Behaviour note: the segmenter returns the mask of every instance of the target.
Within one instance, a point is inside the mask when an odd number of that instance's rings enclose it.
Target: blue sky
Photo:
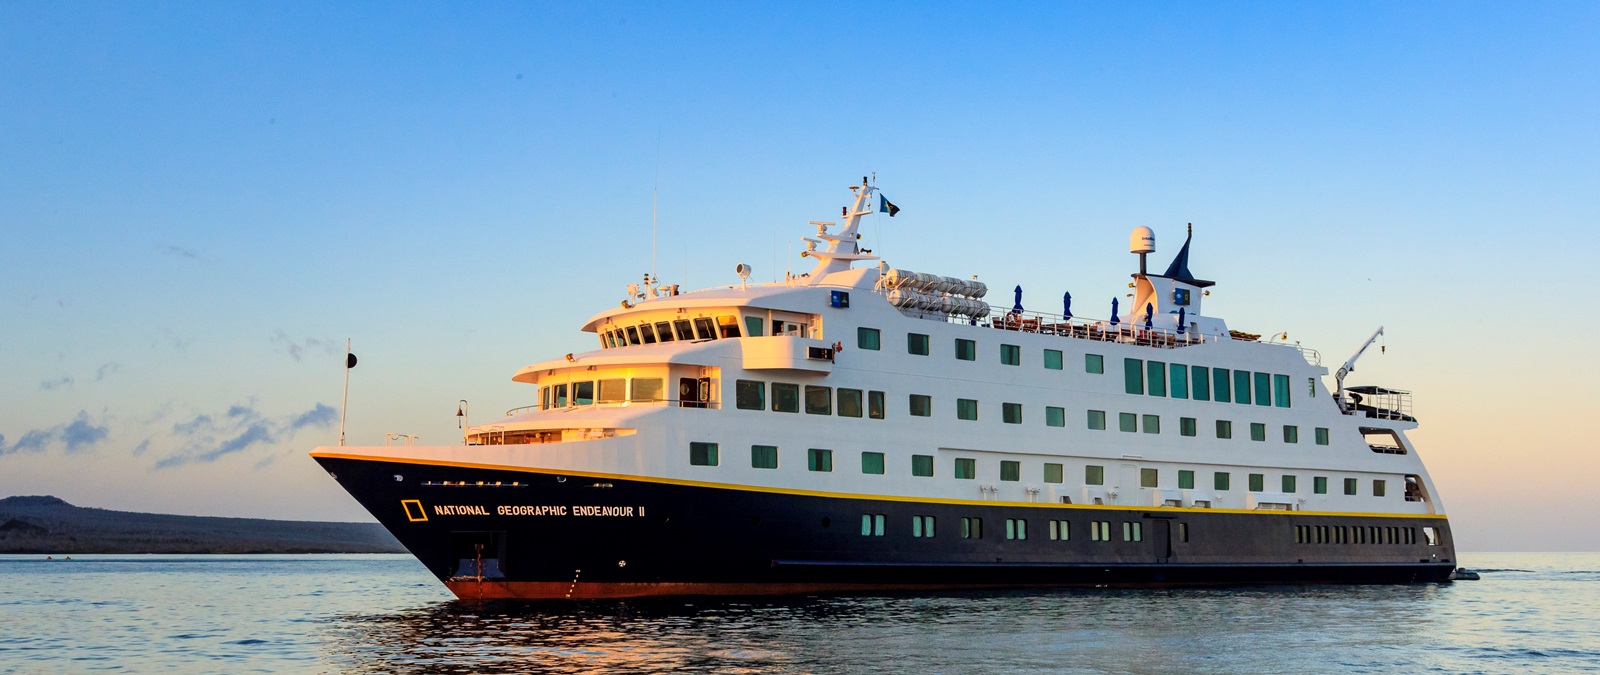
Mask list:
[[[575,329],[651,266],[651,196],[659,189],[659,276],[689,289],[732,282],[735,262],[752,263],[758,280],[781,272],[810,220],[830,218],[867,171],[905,212],[867,225],[868,245],[897,266],[1023,287],[1044,305],[1070,290],[1082,315],[1125,291],[1128,229],[1154,227],[1165,258],[1195,222],[1194,272],[1219,283],[1206,307],[1245,331],[1288,331],[1335,368],[1378,323],[1388,325],[1387,353],[1364,358],[1359,377],[1416,391],[1420,444],[1465,546],[1474,549],[1600,549],[1600,534],[1548,522],[1549,499],[1579,513],[1600,509],[1600,447],[1584,424],[1600,406],[1595,318],[1579,295],[1595,285],[1600,164],[1600,8],[1591,3],[1252,3],[494,4],[6,3],[0,5],[0,495],[52,493],[84,505],[186,513],[359,520],[366,515],[303,455],[336,437],[344,338],[362,358],[351,385],[349,439],[366,444],[398,431],[441,442],[455,437],[455,400],[467,398],[481,417],[531,402],[532,390],[508,380],[517,367],[594,344]]]

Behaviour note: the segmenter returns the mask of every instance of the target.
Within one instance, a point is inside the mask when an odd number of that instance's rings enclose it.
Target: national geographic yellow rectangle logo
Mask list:
[[[419,500],[413,499],[409,500],[402,500],[401,503],[410,522],[426,522],[428,519],[426,511]]]

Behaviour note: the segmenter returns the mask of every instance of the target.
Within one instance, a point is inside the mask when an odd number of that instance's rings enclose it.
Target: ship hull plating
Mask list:
[[[815,494],[721,486],[318,455],[317,460],[459,598],[613,598],[661,595],[754,595],[1022,587],[1322,583],[1406,583],[1447,581],[1455,565],[1448,522],[1441,517],[1263,512],[1041,504],[924,501]],[[920,536],[927,520],[913,530],[913,518],[931,518],[933,536]]]

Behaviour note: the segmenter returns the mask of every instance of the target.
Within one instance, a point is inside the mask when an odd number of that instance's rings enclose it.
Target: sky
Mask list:
[[[350,374],[347,437],[352,444],[382,444],[385,433],[419,434],[422,444],[458,440],[457,400],[481,421],[534,401],[533,388],[509,381],[518,367],[596,345],[581,323],[616,304],[645,271],[689,289],[737,282],[735,263],[752,264],[756,281],[810,268],[797,255],[810,220],[832,219],[867,173],[903,212],[868,219],[863,242],[896,267],[980,279],[1053,309],[1069,290],[1078,315],[1105,316],[1137,264],[1125,247],[1131,227],[1154,228],[1162,265],[1194,223],[1193,272],[1218,282],[1205,308],[1239,330],[1289,333],[1334,370],[1381,324],[1384,350],[1364,356],[1351,380],[1412,390],[1420,428],[1413,433],[1465,550],[1600,550],[1600,531],[1581,515],[1600,511],[1600,442],[1595,439],[1600,322],[1578,296],[1600,285],[1600,124],[1600,5],[1582,2],[1232,3],[70,3],[3,0],[0,19],[0,494],[54,494],[79,505],[167,513],[367,521],[369,516],[305,455],[337,440],[347,338],[361,362]]]

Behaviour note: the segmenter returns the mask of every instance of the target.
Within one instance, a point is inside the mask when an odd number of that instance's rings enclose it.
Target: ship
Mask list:
[[[1074,316],[1069,293],[1057,313],[1024,308],[1019,285],[1010,306],[990,304],[985,282],[890,267],[861,244],[862,218],[899,210],[865,177],[836,222],[812,221],[802,254],[815,268],[766,283],[751,283],[749,265],[737,264],[738,283],[689,292],[646,275],[617,304],[581,325],[596,347],[524,366],[513,375],[535,401],[482,424],[464,418],[462,438],[451,445],[418,445],[396,435],[377,445],[327,445],[310,455],[456,596],[463,599],[583,599],[651,596],[871,593],[1003,588],[1446,582],[1455,568],[1454,542],[1440,497],[1407,433],[1417,427],[1409,391],[1369,384],[1345,386],[1357,360],[1383,334],[1381,327],[1331,375],[1318,352],[1285,339],[1234,330],[1203,307],[1215,284],[1190,273],[1193,227],[1164,273],[1146,269],[1156,240],[1150,227],[1134,228],[1129,243],[1139,262],[1126,294],[1101,317]]]

